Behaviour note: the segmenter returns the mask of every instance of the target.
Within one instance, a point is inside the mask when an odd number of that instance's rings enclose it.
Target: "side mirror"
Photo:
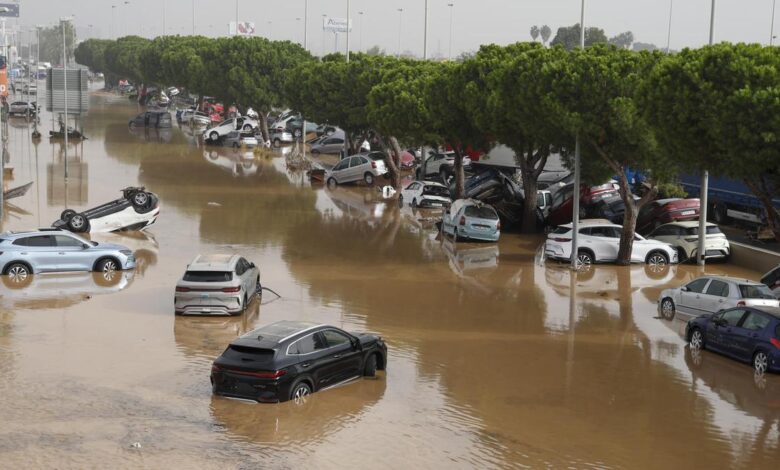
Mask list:
[[[253,263],[250,263],[250,267],[253,268],[257,267],[256,266],[255,263],[251,262]]]
[[[357,338],[352,338],[351,341],[353,349],[354,350],[362,350],[362,346],[360,342]]]
[[[88,249],[90,246],[87,244],[82,244],[82,249]]]
[[[681,289],[682,292],[688,292],[689,290],[687,286],[682,286]]]

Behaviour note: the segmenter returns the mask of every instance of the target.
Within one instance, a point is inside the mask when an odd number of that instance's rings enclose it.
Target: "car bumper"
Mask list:
[[[462,237],[467,238],[471,240],[475,240],[495,242],[499,240],[500,236],[500,231],[491,232],[487,232],[468,230],[464,230],[457,233]]]
[[[230,398],[246,399],[264,403],[278,403],[289,399],[291,381],[280,382],[279,380],[260,379],[237,374],[227,371],[212,372],[210,379],[212,386],[212,391],[214,394]]]
[[[175,312],[179,314],[198,316],[222,316],[235,315],[241,313],[244,307],[241,303],[242,298],[240,295],[230,296],[213,296],[213,294],[209,294],[205,297],[197,292],[191,295],[176,295],[174,300]]]
[[[432,199],[424,199],[419,202],[418,207],[425,208],[445,208],[450,206],[451,204],[449,201]]]

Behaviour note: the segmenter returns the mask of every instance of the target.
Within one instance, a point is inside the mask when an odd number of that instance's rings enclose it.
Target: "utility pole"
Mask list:
[[[68,102],[67,79],[67,56],[66,47],[65,24],[68,18],[62,18],[61,20],[63,39],[63,67],[64,89],[64,141],[65,145],[64,150],[64,173],[65,179],[67,182],[68,174]]]
[[[360,30],[359,35],[359,46],[358,48],[361,53],[363,50],[362,44],[363,34],[363,27],[362,27],[364,11],[360,11],[358,12],[359,16],[359,26]]]
[[[571,255],[571,267],[574,271],[578,269],[578,242],[579,218],[581,187],[581,172],[580,168],[581,164],[581,149],[580,134],[578,130],[575,145],[575,151],[573,201],[572,226]],[[585,44],[585,27],[584,23],[585,13],[585,0],[581,0],[580,43],[580,47],[584,52]]]
[[[453,15],[454,3],[449,3],[447,4],[450,9],[450,16],[449,33],[448,56],[448,61],[452,61],[452,42],[453,20]]]
[[[308,24],[308,0],[304,0],[304,20],[303,18],[304,24],[304,49],[308,51],[308,33],[307,35],[308,28],[307,30]]]
[[[350,55],[350,0],[347,0],[347,4],[346,27],[346,62],[349,63]]]
[[[699,235],[697,253],[697,265],[704,266],[706,257],[706,225],[708,209],[708,170],[705,169],[702,174],[700,192],[700,205],[699,228]],[[711,15],[710,22],[709,43],[710,47],[714,42],[715,8],[716,4],[715,0],[711,0]]]
[[[773,47],[774,41],[774,29],[776,5],[776,0],[773,0],[772,9],[771,21],[770,32],[770,40],[769,45]]]
[[[424,41],[423,60],[427,60],[427,53],[428,49],[427,45],[428,33],[428,0],[425,0],[424,9],[425,7],[424,16]]]
[[[192,35],[194,36],[196,33],[196,9],[195,0],[192,0]]]
[[[666,53],[669,54],[670,50],[670,42],[671,34],[672,22],[673,6],[674,0],[670,0],[669,18],[668,25],[667,42],[666,49]]]
[[[398,8],[397,10],[399,13],[399,21],[398,36],[397,57],[398,58],[400,58],[401,48],[401,40],[402,22],[402,18],[403,8]]]

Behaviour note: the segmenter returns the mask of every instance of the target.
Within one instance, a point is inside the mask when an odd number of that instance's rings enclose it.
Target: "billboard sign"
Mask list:
[[[252,22],[229,22],[229,35],[253,36],[255,33],[255,24]]]
[[[4,10],[7,8],[8,11],[0,11],[0,17],[6,17],[19,18],[19,3],[0,3],[0,10]]]
[[[9,95],[8,89],[8,85],[7,68],[2,68],[0,71],[0,96],[5,97]]]
[[[336,32],[347,32],[347,29],[352,30],[351,19],[348,26],[348,20],[344,18],[339,18],[323,17],[323,30],[327,31]]]

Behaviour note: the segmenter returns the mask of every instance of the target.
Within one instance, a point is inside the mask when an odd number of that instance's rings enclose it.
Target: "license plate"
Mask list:
[[[203,293],[205,294],[201,294],[200,297],[202,299],[207,299],[209,298],[209,294]]]
[[[686,211],[682,211],[681,214],[682,216],[686,216],[695,214],[695,211],[693,210],[690,210]]]

